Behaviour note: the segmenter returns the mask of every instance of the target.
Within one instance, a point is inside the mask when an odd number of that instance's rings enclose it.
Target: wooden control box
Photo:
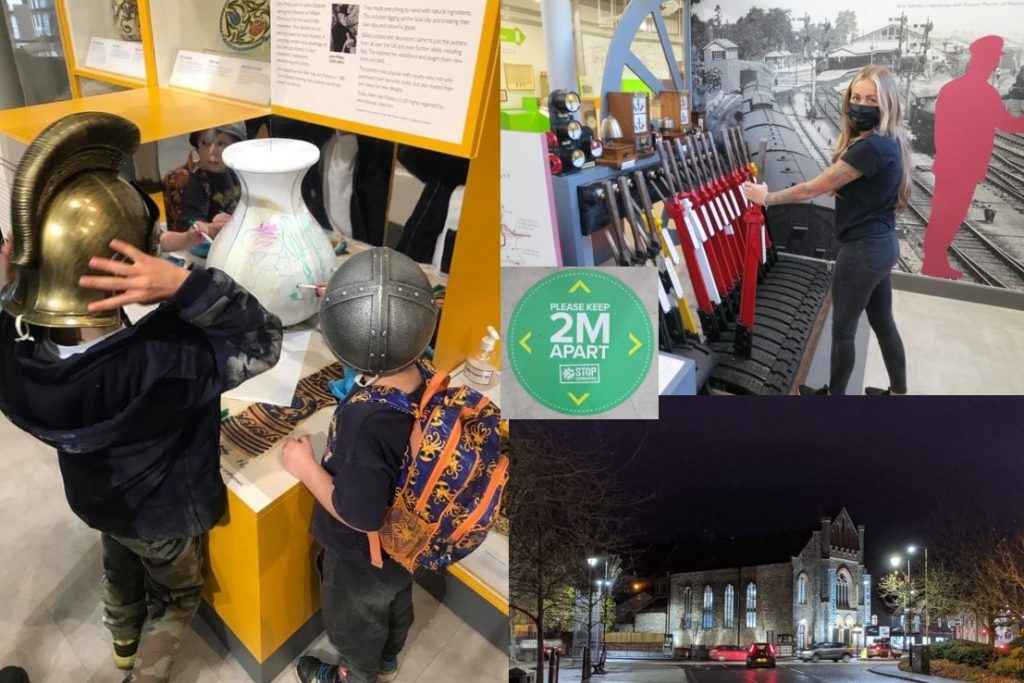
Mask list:
[[[635,164],[637,156],[635,149],[633,145],[620,142],[605,142],[603,155],[595,160],[597,165],[621,169],[627,168]]]
[[[620,142],[632,145],[636,148],[638,154],[645,153],[651,145],[651,117],[649,97],[648,93],[642,92],[631,93],[623,92],[608,92],[608,113],[618,121],[622,129],[623,137]]]
[[[681,136],[691,128],[691,110],[689,93],[684,91],[664,91],[658,94],[658,100],[661,118],[672,120],[672,127],[663,132],[670,137]]]

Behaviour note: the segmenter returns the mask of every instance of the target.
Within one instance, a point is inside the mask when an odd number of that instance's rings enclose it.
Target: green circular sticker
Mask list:
[[[529,288],[512,312],[506,338],[512,370],[526,392],[542,405],[564,414],[591,415],[607,411],[628,399],[642,384],[650,369],[655,347],[650,317],[639,297],[620,280],[602,271],[582,269],[564,269],[542,279]]]

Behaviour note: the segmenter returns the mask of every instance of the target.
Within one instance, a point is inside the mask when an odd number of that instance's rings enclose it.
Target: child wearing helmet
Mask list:
[[[322,548],[316,562],[321,579],[322,612],[328,638],[340,655],[341,663],[333,666],[308,655],[300,658],[295,672],[302,683],[391,681],[397,676],[398,658],[413,620],[412,574],[385,554],[377,567],[368,535],[380,529],[394,494],[414,423],[414,416],[373,400],[340,402],[329,429],[327,450],[321,465],[315,459],[307,437],[287,441],[282,454],[285,469],[305,484],[317,500],[312,526],[313,537]],[[390,388],[416,399],[424,392],[423,376],[417,362],[430,342],[438,318],[429,281],[415,262],[397,251],[377,247],[353,256],[334,273],[324,294],[319,320],[328,346],[343,364],[371,376],[370,385]]]
[[[181,268],[152,255],[156,207],[145,194],[116,175],[140,142],[137,126],[119,116],[92,112],[73,114],[52,124],[29,146],[17,170],[12,193],[13,240],[3,247],[7,282],[0,295],[0,410],[14,425],[56,449],[68,503],[77,516],[101,534],[103,622],[112,634],[114,663],[135,681],[167,681],[181,639],[202,598],[202,537],[224,514],[228,496],[219,470],[220,393],[275,365],[282,343],[282,323],[226,275],[215,270]],[[133,303],[161,305],[134,324],[129,323],[121,307]]]

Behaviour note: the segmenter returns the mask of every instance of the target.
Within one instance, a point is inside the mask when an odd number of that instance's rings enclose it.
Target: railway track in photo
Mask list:
[[[1024,163],[1024,135],[1008,133],[996,130],[995,147],[1012,156],[1016,156],[1016,163]]]
[[[818,109],[826,118],[837,131],[837,135],[841,130],[841,126],[839,122],[842,116],[839,106],[840,95],[822,89],[820,96],[816,97],[816,101]]]
[[[793,103],[793,94],[792,92],[786,97],[782,98],[780,103],[782,108],[783,114],[796,124],[794,130],[801,142],[809,151],[812,149],[818,160],[822,163],[824,168],[830,165],[830,160],[826,152],[820,149],[813,139],[813,134],[809,132],[808,128],[811,124],[803,117],[799,115]]]
[[[1024,264],[997,244],[972,222],[965,220],[950,249],[953,255],[962,265],[966,277],[978,283],[1009,289],[1024,290]],[[1024,202],[1024,136],[997,132],[996,147],[993,157],[998,163],[991,166],[986,179],[989,184],[1019,201]],[[908,236],[916,232],[923,236],[931,210],[932,188],[915,175],[914,182],[921,191],[916,193],[909,207],[909,211],[898,219]],[[830,94],[818,99],[818,109],[838,131],[840,114],[837,96]],[[915,272],[901,256],[897,267],[907,272]]]
[[[1024,263],[1018,260],[984,234],[982,230],[969,221],[964,221],[950,249],[951,254],[962,264],[966,276],[979,283],[1007,289],[1024,290]],[[908,208],[921,224],[922,234],[931,210],[931,198],[934,190],[915,175],[914,183],[922,192],[916,193]]]
[[[991,165],[986,180],[1021,204],[1014,207],[1019,211],[1024,211],[1024,135],[1006,133],[1002,131],[996,131]]]

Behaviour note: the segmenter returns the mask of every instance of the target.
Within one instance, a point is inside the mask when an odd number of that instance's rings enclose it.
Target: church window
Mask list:
[[[837,573],[836,582],[836,589],[837,605],[841,607],[850,607],[850,588],[849,575],[844,571]]]

